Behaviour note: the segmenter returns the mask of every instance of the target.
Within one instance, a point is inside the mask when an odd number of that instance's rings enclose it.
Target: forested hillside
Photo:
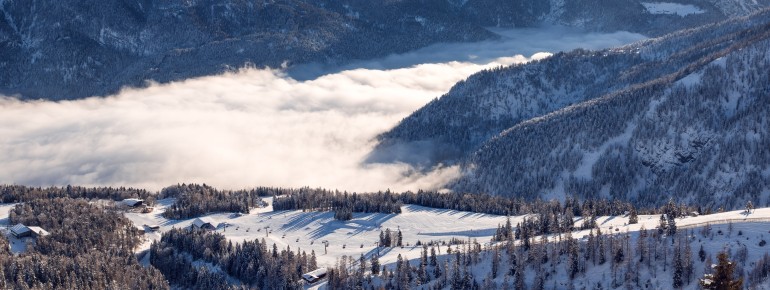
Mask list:
[[[514,237],[489,246],[474,240],[455,246],[445,246],[445,255],[436,255],[443,247],[431,245],[423,246],[421,253],[411,257],[398,256],[396,264],[381,268],[376,258],[343,257],[329,272],[328,285],[331,289],[381,288],[390,289],[636,289],[765,289],[768,285],[770,258],[766,252],[767,242],[761,229],[763,224],[726,224],[683,229],[664,223],[659,227],[628,233],[607,233],[593,228],[587,236],[578,239],[569,234],[551,239],[530,237],[531,241]]]
[[[365,59],[406,51],[439,42],[477,41],[496,37],[485,29],[442,12],[441,6],[417,5],[415,1],[379,2],[368,6],[365,14],[344,10],[348,5],[335,4],[326,9],[323,2],[292,0],[268,1],[161,1],[148,0],[81,2],[35,1],[0,1],[0,43],[4,53],[0,54],[0,94],[19,94],[27,98],[68,99],[116,93],[123,85],[142,86],[146,80],[165,82],[199,76],[217,74],[246,66],[271,67],[275,68],[296,63],[317,62],[335,62],[356,59]]]
[[[9,252],[9,242],[4,235],[0,235],[0,288],[17,289],[169,289],[168,282],[158,270],[140,266],[134,255],[134,250],[140,242],[141,235],[133,224],[120,213],[106,211],[103,207],[80,200],[65,198],[37,199],[17,206],[11,210],[8,220],[12,224],[20,223],[31,226],[39,226],[49,231],[50,235],[38,237],[34,243],[27,244],[26,252],[13,254]],[[29,243],[25,240],[15,240],[14,243]]]
[[[711,208],[722,207],[734,208],[742,206],[748,200],[768,202],[770,184],[767,169],[770,159],[766,137],[768,125],[768,97],[770,93],[770,45],[768,27],[765,23],[722,39],[730,44],[726,49],[693,61],[691,66],[673,75],[667,75],[653,82],[633,87],[570,107],[544,117],[527,121],[508,129],[482,146],[467,162],[468,175],[456,183],[456,188],[465,190],[529,195],[573,193],[589,197],[609,197],[635,201],[637,205],[662,203],[661,195]],[[707,41],[696,48],[720,46]]]
[[[597,31],[629,31],[655,35],[722,20],[754,11],[768,4],[768,0],[753,1],[737,0],[682,1],[692,12],[683,15],[650,9],[640,0],[606,1],[595,0],[559,1],[520,0],[516,1],[480,0],[330,1],[281,0],[277,1],[166,1],[142,0],[94,2],[67,2],[44,0],[0,0],[0,48],[0,94],[19,95],[23,98],[71,99],[116,93],[122,86],[144,86],[146,81],[168,82],[193,77],[217,74],[249,66],[277,68],[305,63],[344,64],[353,60],[368,59],[404,52],[440,42],[468,42],[493,39],[498,36],[482,27],[536,27],[542,25],[561,25]]]
[[[562,196],[569,194],[592,198],[616,198],[633,201],[638,205],[660,204],[668,196],[709,207],[739,207],[747,200],[766,200],[768,185],[766,140],[760,137],[765,134],[768,87],[768,32],[770,12],[766,10],[751,16],[680,32],[616,49],[562,53],[537,62],[481,72],[456,85],[449,93],[434,101],[404,120],[393,130],[382,135],[379,147],[372,155],[373,160],[399,157],[398,152],[426,143],[434,144],[425,155],[432,156],[428,163],[462,160],[464,176],[450,186],[461,192],[482,192],[529,197]]]

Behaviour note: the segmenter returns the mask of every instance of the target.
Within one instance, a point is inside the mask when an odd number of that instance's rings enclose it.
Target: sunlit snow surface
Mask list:
[[[271,207],[253,210],[251,214],[237,217],[230,213],[211,214],[206,216],[221,225],[215,230],[235,242],[264,238],[268,244],[277,244],[279,248],[289,247],[293,250],[315,252],[320,266],[333,266],[336,260],[345,255],[356,258],[363,254],[368,258],[379,252],[376,246],[380,231],[389,228],[394,231],[402,230],[404,243],[410,246],[379,249],[380,262],[392,269],[399,254],[413,262],[419,261],[422,248],[414,245],[418,241],[449,241],[452,237],[464,240],[475,239],[486,248],[498,225],[504,225],[507,217],[408,205],[402,208],[403,214],[355,214],[353,219],[345,222],[334,220],[332,212],[273,211]],[[714,254],[723,249],[747,247],[751,262],[757,259],[768,249],[757,244],[764,239],[770,224],[770,208],[760,208],[747,215],[744,211],[734,211],[701,216],[680,218],[676,220],[678,231],[698,233],[700,228],[708,224],[714,227],[715,238],[709,239],[691,238],[692,248],[696,252],[701,242],[708,254]],[[629,234],[635,238],[642,227],[654,231],[660,220],[660,215],[640,215],[638,224],[628,225],[628,216],[603,216],[597,218],[597,223],[604,234]],[[137,225],[148,224],[161,224],[161,232],[171,229],[191,226],[192,220],[166,220],[160,216],[163,205],[152,214],[130,213],[126,216]],[[602,281],[601,271],[610,271],[609,263],[603,266],[596,266],[582,280]],[[471,270],[479,277],[485,277],[489,271],[489,262],[485,260]],[[661,275],[651,282],[661,290],[671,283],[670,276]],[[148,249],[152,241],[160,237],[159,232],[146,235],[145,243],[137,251]],[[573,231],[572,237],[585,241],[589,230]],[[560,283],[570,280],[560,272],[554,279]],[[447,246],[438,247],[440,259],[445,259]],[[511,220],[514,226],[526,216],[512,216]],[[551,235],[549,239],[555,242],[565,236]],[[575,226],[582,225],[582,217],[576,217]],[[162,200],[164,206],[170,205],[173,200]],[[733,231],[728,233],[729,223],[733,224]],[[330,245],[324,253],[324,241]],[[698,284],[693,284],[686,289],[694,289]],[[322,283],[311,288],[324,287]],[[504,278],[499,277],[498,284]]]
[[[352,220],[343,222],[334,219],[332,212],[273,211],[272,207],[252,209],[251,214],[239,215],[231,213],[210,214],[205,216],[219,225],[216,231],[234,242],[264,238],[268,244],[275,244],[280,248],[288,247],[294,251],[315,252],[319,266],[333,266],[336,260],[345,255],[356,258],[363,254],[368,258],[377,253],[381,255],[380,262],[392,269],[399,254],[415,263],[419,260],[422,247],[415,246],[416,241],[449,241],[452,237],[464,240],[475,239],[486,248],[498,225],[504,225],[507,217],[492,215],[407,205],[402,208],[402,214],[365,214],[355,213]],[[678,231],[694,234],[688,236],[694,253],[701,244],[710,256],[726,248],[738,249],[745,247],[750,255],[749,262],[754,261],[767,252],[767,248],[758,243],[765,238],[770,224],[770,208],[759,208],[748,214],[741,210],[694,217],[685,217],[676,219]],[[145,234],[143,244],[135,250],[143,255],[152,242],[159,239],[162,233],[174,228],[188,228],[194,219],[168,220],[160,215],[174,200],[160,200],[152,213],[126,213],[127,217],[138,227],[145,225],[161,225],[159,231]],[[654,231],[659,222],[660,215],[640,215],[638,224],[628,225],[628,216],[597,216],[597,223],[604,234],[630,234],[634,240],[642,227]],[[404,247],[384,248],[376,249],[380,231],[388,228],[395,232],[400,229],[403,234]],[[579,283],[602,281],[610,283],[600,275],[611,263],[601,266],[594,266]],[[670,274],[661,274],[650,282],[660,289],[671,285]],[[489,261],[485,260],[472,268],[475,275],[483,278],[488,272]],[[708,224],[713,227],[712,238],[700,238],[700,228]],[[7,212],[15,205],[9,204],[0,204],[0,220],[7,220]],[[560,283],[569,280],[563,276],[564,267],[559,266],[554,279]],[[573,237],[585,241],[588,230],[571,232]],[[447,259],[446,246],[437,247],[439,259]],[[514,226],[526,216],[512,216],[511,220]],[[551,235],[549,239],[554,242],[565,236]],[[20,243],[13,248],[15,253],[23,251]],[[582,217],[576,217],[575,226],[582,225]],[[695,269],[702,269],[702,263],[696,260]],[[145,254],[142,260],[145,265],[149,262]],[[693,284],[685,289],[695,289],[698,284]],[[310,288],[323,287],[323,282]],[[532,277],[531,270],[527,275],[530,282]],[[329,242],[325,252],[324,242]],[[501,282],[504,277],[499,277],[497,283]]]
[[[424,243],[431,241],[449,241],[452,237],[464,240],[477,239],[480,244],[489,243],[498,226],[506,224],[506,217],[502,216],[433,208],[411,205],[405,205],[401,214],[370,214],[354,213],[354,218],[348,222],[335,220],[332,212],[273,211],[272,207],[254,209],[250,214],[240,216],[229,213],[212,214],[205,216],[219,224],[218,231],[234,242],[264,238],[268,244],[276,244],[281,248],[288,246],[294,250],[315,251],[320,264],[332,266],[337,259],[344,255],[357,257],[364,253],[367,257],[377,252],[376,244],[380,232],[389,228],[394,232],[400,229],[403,234],[404,248],[380,249],[383,264],[395,262],[398,253],[412,259],[419,257],[421,248],[414,246],[418,240]],[[707,225],[748,222],[750,228],[756,226],[758,233],[767,232],[766,228],[770,223],[770,208],[760,208],[748,215],[741,211],[734,211],[702,216],[677,218],[677,228],[682,229]],[[642,226],[653,231],[659,223],[660,215],[640,215],[638,224],[628,225],[628,216],[606,216],[597,218],[597,224],[604,233],[638,232]],[[156,224],[161,226],[160,232],[174,228],[189,227],[194,219],[176,220],[165,219],[161,215],[165,207],[173,203],[172,199],[160,200],[161,205],[151,214],[127,213],[127,217],[137,226]],[[137,251],[148,250],[152,240],[161,238],[159,232],[146,234],[146,241]],[[588,230],[572,232],[573,237],[580,239],[588,235]],[[512,216],[511,221],[514,226],[529,216]],[[328,253],[324,254],[324,241],[329,241]],[[582,225],[582,218],[576,217],[575,226]],[[559,237],[553,234],[552,238],[555,242]],[[272,204],[272,200],[267,198],[268,203]],[[445,252],[446,245],[440,251]]]
[[[673,14],[681,16],[686,16],[692,14],[700,14],[705,12],[698,7],[693,5],[687,4],[672,3],[662,2],[651,2],[647,3],[640,3],[652,14]]]

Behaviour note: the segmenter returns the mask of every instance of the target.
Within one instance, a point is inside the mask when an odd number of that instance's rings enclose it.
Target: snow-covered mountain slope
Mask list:
[[[768,219],[718,221],[715,216],[704,219],[712,222],[683,225],[689,218],[677,220],[678,227],[675,234],[660,234],[652,223],[645,224],[646,230],[621,231],[596,231],[584,236],[569,235],[553,236],[547,243],[535,238],[528,250],[518,242],[516,247],[510,247],[503,243],[496,244],[497,249],[486,247],[480,252],[471,248],[457,247],[451,255],[438,256],[438,266],[426,265],[428,281],[419,281],[421,262],[419,258],[412,258],[410,262],[414,274],[412,278],[400,276],[396,265],[390,265],[393,276],[374,275],[372,281],[364,280],[364,284],[393,288],[400,283],[407,284],[414,289],[463,289],[479,287],[483,289],[702,289],[699,282],[706,275],[719,271],[712,265],[719,264],[718,255],[726,252],[728,262],[734,265],[732,279],[742,279],[744,289],[769,289],[768,266],[770,250],[767,245],[768,235],[767,231]],[[435,275],[435,267],[441,268],[440,275]],[[325,285],[317,285],[318,289],[324,289]]]
[[[395,129],[382,135],[382,143],[372,156],[389,156],[387,150],[409,148],[410,144],[435,143],[432,154],[432,161],[465,156],[465,175],[451,186],[456,190],[533,197],[562,197],[568,193],[588,197],[611,197],[635,201],[641,204],[654,204],[664,202],[663,194],[711,207],[741,205],[744,199],[770,196],[767,142],[767,135],[768,62],[770,10],[755,15],[693,30],[687,30],[621,48],[594,52],[578,51],[557,55],[538,62],[479,73],[458,84],[447,94],[429,104],[401,122]]]
[[[414,160],[402,159],[399,153],[420,151],[420,162],[439,162],[459,158],[477,149],[479,145],[500,132],[522,121],[637,84],[643,83],[674,72],[691,65],[693,61],[731,44],[731,37],[741,37],[739,33],[755,24],[760,25],[766,21],[766,16],[755,16],[752,20],[738,19],[715,26],[708,26],[693,30],[687,30],[624,47],[599,51],[578,50],[567,53],[559,53],[540,61],[480,72],[457,84],[445,95],[421,108],[392,129],[379,137],[381,143],[373,154],[372,161],[386,161],[390,159],[409,162]]]
[[[760,200],[766,204],[770,195],[768,142],[768,99],[770,92],[770,59],[767,26],[761,26],[748,43],[731,40],[736,46],[696,62],[709,62],[704,66],[699,64],[651,83],[633,87],[518,124],[486,143],[467,163],[468,174],[456,184],[456,189],[533,196],[546,193],[562,196],[568,193],[580,195],[631,200],[639,204],[661,204],[663,195],[714,208],[722,206],[730,208],[742,205],[746,199]]]
[[[284,0],[274,1],[187,1],[123,0],[79,2],[40,0],[29,1],[1,0],[0,8],[0,94],[11,95],[20,94],[23,98],[68,99],[115,93],[123,86],[142,86],[149,80],[164,82],[220,73],[245,66],[273,67],[314,62],[334,64],[404,52],[440,42],[476,41],[495,38],[494,34],[483,28],[488,26],[529,27],[545,24],[567,25],[597,31],[628,31],[654,35],[722,20],[729,16],[745,14],[767,5],[770,0],[712,0],[708,1],[680,0],[681,5],[689,5],[702,12],[683,15],[652,13],[643,6],[644,0],[603,1],[599,0],[560,1],[525,0],[521,1],[485,0],[452,1],[442,0],[367,1],[363,0],[333,1]]]
[[[477,25],[464,21],[440,6],[420,5],[418,1],[375,1],[359,8],[336,1],[281,0],[277,1],[166,1],[144,0],[87,1],[83,2],[37,0],[31,1],[2,0],[0,6],[0,94],[19,94],[28,98],[76,98],[114,93],[124,85],[140,86],[147,80],[163,82],[219,73],[248,65],[279,67],[296,63],[319,62],[342,62],[355,59],[365,59],[403,52],[439,42],[477,41],[494,38],[494,34]]]
[[[453,1],[465,14],[486,26],[500,26],[519,27],[531,25],[535,23],[544,23],[586,28],[592,30],[627,30],[654,36],[689,27],[715,22],[725,18],[749,14],[767,6],[770,2],[765,0],[711,0],[707,1],[689,0],[665,1],[633,0],[602,1],[598,0],[503,1],[487,0],[470,0],[468,1]]]
[[[732,253],[731,258],[742,264],[740,274],[748,276],[758,263],[754,263],[768,252],[770,246],[761,243],[766,237],[767,227],[770,223],[770,208],[758,208],[747,214],[741,210],[697,216],[678,217],[676,221],[678,236],[661,238],[655,233],[660,221],[660,215],[640,215],[638,224],[628,224],[628,216],[609,216],[597,217],[595,230],[576,230],[569,235],[580,243],[581,271],[573,281],[568,278],[568,251],[560,250],[567,245],[566,234],[547,236],[548,263],[537,263],[529,258],[537,255],[538,244],[547,240],[534,236],[535,246],[528,251],[516,250],[523,264],[525,285],[534,285],[538,272],[547,273],[543,278],[547,287],[565,288],[569,280],[578,288],[587,287],[591,290],[597,283],[606,289],[611,285],[630,283],[636,288],[648,285],[654,289],[668,289],[672,282],[675,252],[678,245],[683,252],[688,242],[693,271],[685,289],[695,289],[696,278],[701,276],[708,260],[700,260],[698,252],[702,245],[706,254],[713,262],[718,252],[727,249]],[[279,248],[315,252],[320,267],[333,267],[342,256],[357,258],[363,254],[368,260],[374,255],[380,255],[379,261],[391,271],[395,270],[399,255],[417,268],[422,249],[416,242],[448,242],[453,238],[467,242],[476,239],[482,246],[481,259],[468,265],[473,279],[480,283],[490,275],[492,247],[500,245],[502,254],[499,274],[494,280],[498,286],[505,282],[514,283],[515,277],[505,275],[511,267],[504,243],[490,243],[498,226],[505,224],[507,217],[406,205],[401,214],[354,214],[354,219],[347,221],[334,220],[331,213],[292,211],[273,211],[271,207],[256,209],[247,215],[220,213],[201,217],[220,225],[215,230],[234,242],[264,238],[270,244],[276,243]],[[173,200],[162,200],[154,213],[126,213],[136,226],[157,224],[161,226],[158,232],[145,234],[146,242],[138,251],[147,249],[151,242],[160,238],[160,234],[173,228],[189,227],[194,220],[166,220],[159,215]],[[388,228],[403,233],[404,247],[376,248],[380,232]],[[604,234],[603,247],[590,247],[604,250],[607,261],[603,263],[586,253],[587,243],[596,242],[597,227]],[[440,266],[446,259],[452,267],[457,252],[463,252],[467,245],[452,245],[452,255],[446,255],[447,245],[436,247]],[[639,269],[638,276],[626,283],[627,268]],[[643,253],[639,251],[639,237],[643,229],[647,229]],[[624,257],[620,262],[613,261],[619,245],[623,245]],[[526,216],[512,216],[511,221],[513,225],[520,223]],[[575,226],[582,224],[582,217],[576,217]],[[432,284],[441,281],[441,277],[434,277]],[[375,284],[383,281],[382,277],[373,279]],[[312,287],[325,287],[323,282]],[[645,260],[639,261],[640,255],[645,255]],[[448,275],[447,279],[451,281],[453,275]]]

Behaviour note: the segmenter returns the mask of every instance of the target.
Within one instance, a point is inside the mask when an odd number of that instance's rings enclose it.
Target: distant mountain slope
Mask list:
[[[586,28],[590,30],[609,31],[625,30],[655,36],[671,32],[682,28],[693,27],[731,17],[749,14],[770,4],[768,0],[686,0],[664,1],[640,0],[617,0],[613,1],[591,0],[528,0],[510,1],[488,0],[448,0],[460,8],[467,17],[484,26],[521,27],[543,22],[553,24]]]
[[[317,61],[328,62],[371,58],[410,50],[438,42],[477,41],[497,37],[493,33],[443,12],[440,6],[416,5],[417,1],[380,2],[367,6],[369,13],[345,13],[343,5],[325,8],[324,2],[291,0],[267,1],[216,1],[210,0],[188,1],[118,0],[93,2],[49,1],[32,0],[24,1],[2,0],[0,4],[0,70],[0,93],[20,93],[27,97],[60,98],[74,98],[113,93],[123,85],[140,85],[147,79],[163,82],[217,73],[249,64],[276,67],[287,64]],[[447,7],[448,2],[432,1]]]
[[[578,50],[567,53],[559,53],[547,59],[530,63],[480,72],[457,84],[445,95],[420,109],[404,120],[393,129],[379,136],[380,143],[369,161],[380,162],[402,161],[412,163],[432,164],[460,159],[477,149],[479,145],[503,130],[525,120],[535,117],[636,84],[643,83],[676,71],[690,65],[692,61],[718,50],[729,44],[729,37],[750,25],[741,18],[721,25],[721,29],[729,30],[720,42],[704,42],[703,38],[714,37],[713,26],[675,33],[661,38],[626,47],[601,51]]]
[[[428,152],[435,157],[463,158],[464,176],[451,185],[455,190],[535,197],[555,197],[573,194],[589,197],[601,196],[632,200],[644,204],[656,204],[672,196],[711,206],[739,206],[744,199],[770,195],[770,154],[767,140],[770,93],[770,11],[766,10],[748,17],[738,18],[722,23],[679,32],[660,38],[620,48],[594,52],[578,51],[560,54],[538,62],[479,73],[458,84],[446,95],[432,102],[402,122],[394,130],[382,135],[383,143],[373,156],[394,148],[402,149],[416,143],[431,142],[448,151]]]
[[[565,25],[605,31],[625,30],[653,35],[724,19],[729,15],[747,13],[767,4],[770,0],[751,1],[743,0],[678,1],[692,6],[698,13],[679,15],[650,11],[638,0],[605,1],[595,0],[561,1],[520,0],[516,1],[488,0],[401,0],[397,1],[337,0],[233,0],[223,1],[203,0],[187,1],[119,0],[100,1],[0,0],[0,94],[20,94],[25,98],[61,99],[113,94],[123,86],[142,86],[146,80],[165,82],[218,73],[249,65],[277,67],[308,62],[343,63],[356,59],[368,59],[407,51],[439,42],[477,41],[497,37],[482,26],[522,27],[538,25],[542,23]]]

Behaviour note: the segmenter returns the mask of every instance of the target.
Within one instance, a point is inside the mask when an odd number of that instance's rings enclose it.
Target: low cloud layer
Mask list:
[[[469,56],[469,44],[436,46],[432,53],[422,51],[366,63],[308,80],[298,81],[280,71],[251,69],[229,74],[149,87],[145,89],[127,89],[113,97],[57,102],[36,101],[24,102],[11,98],[0,98],[0,182],[40,186],[73,184],[84,185],[132,186],[156,189],[175,183],[203,182],[222,188],[245,188],[259,185],[292,187],[303,186],[334,188],[356,191],[368,191],[386,189],[401,190],[438,187],[458,174],[457,168],[449,167],[420,173],[403,164],[362,165],[361,161],[374,146],[372,137],[390,128],[413,111],[448,90],[454,83],[483,68],[525,62],[531,58],[515,54],[517,41],[508,36],[505,41],[475,44],[474,56]],[[582,47],[608,47],[639,39],[638,35],[569,34],[573,37],[573,43],[560,43],[542,51],[554,51]],[[541,39],[531,38],[520,50],[526,53],[532,42],[549,40],[547,36]],[[434,62],[429,53],[444,57]],[[500,51],[500,47],[507,43],[511,48]],[[426,64],[415,65],[422,58]],[[479,54],[487,59],[479,62]]]

